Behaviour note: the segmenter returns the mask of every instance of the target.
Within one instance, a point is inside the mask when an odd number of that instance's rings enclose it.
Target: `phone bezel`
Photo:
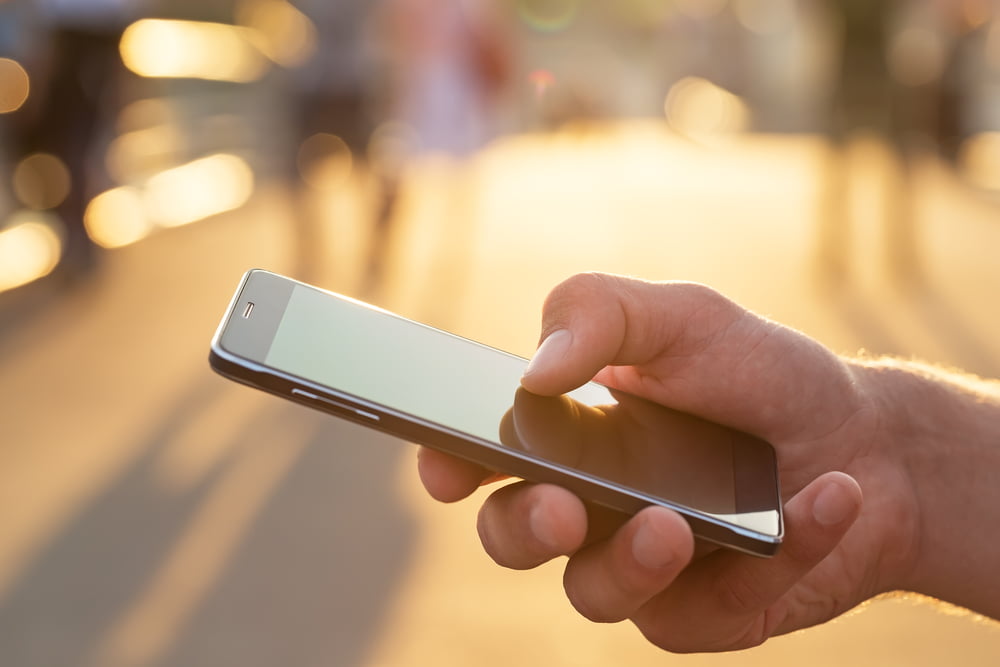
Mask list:
[[[749,511],[748,507],[761,507],[777,511],[778,534],[760,532],[689,507],[480,438],[373,402],[366,399],[263,364],[294,287],[302,286],[394,318],[407,319],[388,311],[266,270],[254,269],[244,275],[211,342],[209,361],[214,370],[227,378],[344,419],[533,482],[558,484],[587,500],[630,515],[652,504],[668,507],[685,516],[697,536],[714,543],[758,556],[773,556],[781,544],[784,529],[775,454],[769,444],[747,436],[768,449],[770,461],[764,462],[745,447],[734,448],[734,461],[737,513]],[[773,495],[747,480],[758,478],[762,471],[774,478]],[[471,340],[479,347],[527,362],[524,358]],[[243,318],[241,306],[252,300],[254,319]],[[469,340],[410,320],[405,320],[456,339]],[[752,466],[767,466],[764,470]]]

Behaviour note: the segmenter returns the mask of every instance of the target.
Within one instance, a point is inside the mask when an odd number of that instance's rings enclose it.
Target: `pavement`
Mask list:
[[[578,617],[562,595],[560,562],[522,573],[499,569],[481,552],[474,528],[477,502],[437,505],[418,488],[412,446],[234,384],[213,375],[207,365],[208,342],[242,271],[257,266],[300,276],[423,321],[525,355],[536,339],[540,304],[551,285],[577,270],[605,270],[648,278],[698,280],[841,351],[918,357],[1000,377],[1000,312],[996,308],[1000,203],[961,184],[941,163],[925,159],[903,178],[883,145],[863,138],[839,155],[813,137],[747,137],[709,148],[669,135],[657,124],[635,123],[503,139],[466,161],[425,159],[406,172],[389,235],[375,238],[372,189],[361,178],[299,200],[282,184],[262,180],[245,208],[105,252],[93,274],[69,287],[32,286],[0,300],[0,664],[5,666],[452,665],[564,664],[569,665],[994,665],[1000,652],[1000,626],[958,610],[908,597],[879,600],[833,623],[735,655],[672,656],[652,648],[629,624],[593,625]],[[831,192],[829,168],[843,169],[845,186]]]

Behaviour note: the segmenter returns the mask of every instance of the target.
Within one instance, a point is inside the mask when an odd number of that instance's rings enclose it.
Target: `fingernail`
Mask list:
[[[536,372],[547,364],[556,363],[564,357],[569,348],[572,338],[571,331],[563,329],[552,332],[546,337],[536,351],[525,370],[525,376]]]
[[[665,545],[664,540],[651,525],[649,521],[644,521],[637,529],[631,544],[633,558],[642,566],[651,570],[659,570],[668,566],[674,558],[673,552]]]
[[[841,523],[848,519],[855,510],[855,502],[849,493],[840,484],[832,483],[826,486],[818,495],[814,501],[812,511],[814,519],[822,526],[833,526]]]
[[[550,522],[545,518],[545,513],[539,505],[534,505],[529,511],[528,517],[529,521],[529,525],[532,535],[548,550],[553,552],[558,550],[558,544]]]

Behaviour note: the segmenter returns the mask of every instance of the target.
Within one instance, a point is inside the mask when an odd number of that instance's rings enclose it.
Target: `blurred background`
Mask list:
[[[561,594],[559,562],[522,574],[496,568],[480,550],[474,529],[477,502],[438,506],[418,488],[411,446],[214,377],[206,362],[209,340],[242,272],[254,266],[279,271],[527,356],[534,347],[541,301],[552,286],[575,271],[597,270],[703,282],[844,352],[912,356],[1000,377],[999,247],[1000,239],[1000,1],[980,0],[0,0],[0,661],[4,666],[674,664],[701,665],[995,665],[1000,648],[997,624],[911,598],[883,599],[826,626],[729,656],[670,656],[649,647],[630,625],[593,626],[577,617]]]

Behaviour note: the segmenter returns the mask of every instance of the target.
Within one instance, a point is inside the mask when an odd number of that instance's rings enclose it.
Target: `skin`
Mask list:
[[[614,522],[561,487],[518,482],[498,488],[483,504],[477,526],[484,549],[500,565],[523,570],[565,556],[564,589],[580,614],[596,622],[632,621],[652,644],[676,652],[736,650],[758,645],[770,637],[822,623],[879,594],[900,589],[928,594],[995,618],[1000,617],[1000,580],[994,570],[1000,559],[1000,541],[990,539],[984,525],[1000,526],[1000,393],[996,385],[932,368],[889,360],[863,361],[840,357],[808,337],[748,311],[705,286],[686,283],[652,283],[602,274],[581,274],[554,288],[543,308],[542,341],[521,383],[529,392],[559,396],[594,378],[612,387],[757,435],[776,446],[785,504],[786,538],[777,556],[767,560],[697,544],[682,517],[661,507],[646,508],[624,523]],[[417,463],[422,482],[432,497],[447,502],[459,500],[500,476],[474,465],[424,448]]]

